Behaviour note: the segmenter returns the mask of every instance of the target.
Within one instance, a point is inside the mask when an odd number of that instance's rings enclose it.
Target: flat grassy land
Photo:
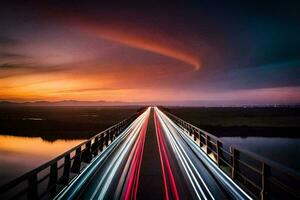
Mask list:
[[[249,136],[280,137],[300,137],[300,107],[269,107],[225,108],[178,107],[166,107],[170,112],[200,128],[210,132],[215,135],[220,136],[238,136],[245,137]]]
[[[25,136],[32,137],[41,137],[46,140],[51,141],[58,139],[86,139],[107,128],[124,119],[129,117],[135,113],[140,107],[131,106],[111,107],[34,107],[19,107],[0,107],[0,134],[5,135]]]

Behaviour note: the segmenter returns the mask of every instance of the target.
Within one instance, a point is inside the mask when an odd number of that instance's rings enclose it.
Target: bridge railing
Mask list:
[[[286,168],[274,162],[261,157],[253,153],[235,146],[230,145],[219,138],[191,124],[163,109],[161,110],[180,127],[189,134],[204,152],[229,176],[243,189],[255,199],[300,199],[300,194],[299,190],[300,182],[300,174],[297,172]],[[281,147],[273,147],[277,149]]]
[[[50,161],[17,178],[10,182],[0,187],[0,199],[51,199],[66,185],[87,166],[90,161],[102,151],[124,130],[145,110],[141,109],[130,117],[103,131],[94,136],[62,154]]]

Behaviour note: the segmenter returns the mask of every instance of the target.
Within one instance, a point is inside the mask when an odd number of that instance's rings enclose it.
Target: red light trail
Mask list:
[[[147,128],[149,117],[150,116],[148,116],[144,123],[140,133],[140,135],[137,141],[137,144],[135,149],[133,158],[131,166],[129,172],[129,178],[128,183],[125,190],[125,200],[134,199],[136,199],[138,186],[140,170],[141,166],[143,153]]]
[[[172,196],[174,199],[179,199],[179,196],[173,173],[171,168],[170,164],[166,150],[165,144],[163,141],[162,135],[161,132],[161,128],[157,118],[156,113],[154,113],[154,120],[156,129],[156,133],[158,144],[159,151],[161,164],[163,176],[166,199],[166,200],[170,200],[168,187],[167,176],[165,170],[167,170],[168,178],[170,179],[168,179],[170,183],[169,187],[171,188]]]

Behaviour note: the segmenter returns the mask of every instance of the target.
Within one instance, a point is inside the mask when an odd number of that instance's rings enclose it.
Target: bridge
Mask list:
[[[37,168],[25,174],[0,188],[0,199],[300,199],[299,187],[300,179],[299,173],[285,168],[280,165],[240,148],[227,144],[213,135],[184,121],[163,108],[148,107],[102,132]]]

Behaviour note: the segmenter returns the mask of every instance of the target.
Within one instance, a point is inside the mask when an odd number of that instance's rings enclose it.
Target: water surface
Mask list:
[[[52,159],[85,140],[63,140],[59,139],[52,142],[47,141],[43,140],[39,137],[24,137],[16,136],[0,135],[0,185],[1,185],[25,173]]]
[[[231,144],[236,145],[240,148],[242,148],[250,151],[261,156],[269,159],[289,168],[293,169],[300,172],[300,162],[298,158],[300,154],[300,138],[290,138],[268,137],[244,137],[246,138],[240,137],[220,137],[223,141]]]

